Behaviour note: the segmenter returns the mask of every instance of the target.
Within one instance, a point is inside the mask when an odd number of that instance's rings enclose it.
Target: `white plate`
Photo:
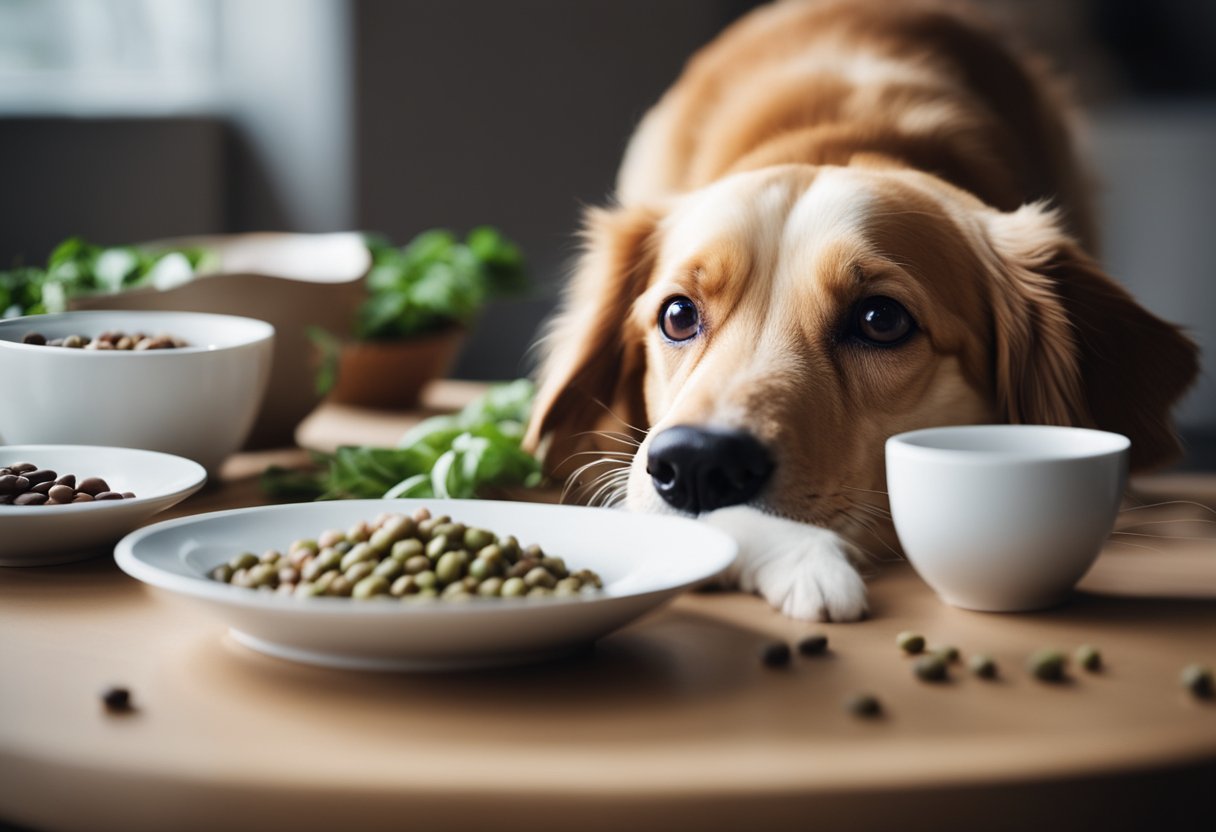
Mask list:
[[[553,657],[577,650],[675,596],[681,591],[726,569],[734,561],[737,545],[728,535],[690,519],[592,508],[475,500],[360,500],[262,507],[207,514],[157,524],[128,535],[116,547],[117,564],[127,573],[151,585],[195,599],[229,624],[234,639],[256,650],[285,659],[334,667],[382,670],[434,670],[520,663]],[[571,569],[590,568],[604,579],[603,593],[567,599],[476,599],[465,602],[298,598],[258,592],[209,580],[206,572],[242,552],[284,548],[297,538],[312,537],[329,528],[345,528],[386,511],[411,512],[422,505],[467,524],[515,535],[523,544],[539,543],[546,552],[563,557]]]
[[[0,467],[25,461],[55,471],[60,475],[75,474],[79,480],[89,477],[102,477],[113,490],[137,494],[131,499],[52,506],[24,506],[0,505],[0,566],[38,566],[65,563],[108,552],[112,543],[153,515],[168,508],[200,489],[207,478],[203,467],[193,461],[165,453],[116,447],[57,445],[0,445]]]

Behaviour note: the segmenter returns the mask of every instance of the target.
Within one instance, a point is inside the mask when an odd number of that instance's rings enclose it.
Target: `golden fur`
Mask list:
[[[856,555],[851,545],[891,545],[890,529],[880,520],[884,440],[895,432],[942,424],[1016,422],[1095,426],[1131,436],[1135,468],[1161,464],[1178,452],[1168,411],[1196,374],[1196,349],[1177,329],[1149,314],[1103,272],[1091,255],[1092,224],[1060,97],[1032,64],[1015,56],[968,14],[934,3],[782,2],[747,15],[691,59],[677,83],[645,117],[629,146],[618,183],[618,205],[588,212],[583,256],[543,345],[538,399],[527,442],[547,449],[550,466],[564,472],[575,451],[595,447],[586,434],[615,420],[650,434],[680,423],[747,429],[779,459],[773,480],[750,507],[758,512],[836,531],[843,555]],[[852,578],[825,579],[824,557],[797,554],[792,542],[783,569],[805,572],[785,580],[775,565],[742,564],[736,578],[794,616],[855,618],[865,609]],[[896,299],[912,313],[919,330],[902,346],[878,349],[846,338],[848,310],[875,294]],[[679,294],[692,298],[701,312],[702,334],[676,346],[660,337],[656,324],[663,301]],[[666,511],[645,474],[646,437],[619,482],[632,509]]]

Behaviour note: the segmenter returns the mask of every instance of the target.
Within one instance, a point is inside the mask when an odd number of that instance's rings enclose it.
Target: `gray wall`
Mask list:
[[[1203,103],[1106,107],[1091,114],[1092,162],[1099,176],[1098,193],[1102,224],[1102,259],[1108,270],[1154,312],[1187,328],[1203,352],[1203,374],[1177,413],[1180,427],[1192,432],[1216,434],[1216,99]]]
[[[573,252],[573,236],[582,204],[602,202],[611,190],[617,165],[635,121],[676,77],[686,57],[750,4],[725,0],[530,0],[391,3],[363,0],[354,4],[358,225],[403,240],[428,227],[445,226],[461,231],[482,223],[496,224],[522,245],[539,285],[531,298],[493,304],[460,361],[457,373],[476,378],[515,378],[527,369],[525,353],[543,316],[551,309],[556,288]]]

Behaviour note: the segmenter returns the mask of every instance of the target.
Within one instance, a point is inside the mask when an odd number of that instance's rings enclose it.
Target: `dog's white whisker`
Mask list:
[[[846,509],[840,509],[839,514],[861,527],[886,548],[896,560],[902,560],[902,555],[886,541],[872,522],[852,514]],[[886,558],[877,556],[869,550],[865,550],[867,555],[877,561],[885,562]],[[860,548],[864,548],[854,540],[854,544]]]
[[[641,441],[622,432],[593,430],[591,431],[584,431],[574,434],[575,437],[594,436],[606,439],[636,448],[641,446]]]
[[[892,516],[889,511],[873,505],[864,503],[852,502],[852,506],[883,520],[889,520]]]
[[[1115,535],[1121,535],[1143,537],[1164,540],[1175,541],[1204,542],[1211,543],[1215,539],[1212,537],[1198,537],[1165,535],[1133,532],[1121,531],[1117,530],[1112,532],[1112,537]]]
[[[628,475],[628,464],[621,460],[609,459],[596,459],[579,467],[568,477],[558,502],[565,503],[567,498],[573,493],[580,493],[593,488],[607,477],[618,476],[623,473]],[[582,483],[579,477],[599,465],[607,465],[611,466],[606,472],[599,474],[587,483]]]
[[[612,418],[629,431],[640,434],[644,436],[649,430],[636,426],[624,419],[599,398],[593,398],[592,401],[599,406]]]
[[[1164,525],[1184,523],[1185,524],[1197,524],[1212,525],[1216,526],[1216,521],[1197,518],[1177,518],[1151,521],[1134,522],[1124,527],[1126,529],[1134,529],[1146,526]]]
[[[856,487],[848,485],[843,485],[842,488],[868,493],[877,494],[884,496],[889,496],[887,491],[868,489]]]
[[[1162,550],[1157,548],[1134,543],[1122,540],[1108,539],[1107,543],[1127,546],[1151,552],[1155,554],[1160,554]]]
[[[1134,511],[1146,509],[1179,506],[1185,506],[1197,508],[1216,517],[1216,508],[1193,501],[1181,500],[1171,500],[1147,504],[1143,504],[1123,509],[1119,512],[1120,515]]]
[[[627,475],[627,471],[615,471],[602,478],[602,482],[587,502],[591,505],[607,505],[617,498],[624,486]],[[621,477],[624,473],[626,477]]]

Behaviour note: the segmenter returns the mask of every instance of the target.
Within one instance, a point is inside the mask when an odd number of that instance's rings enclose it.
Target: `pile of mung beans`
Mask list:
[[[106,331],[93,338],[83,335],[71,334],[63,337],[50,339],[38,332],[27,333],[23,338],[22,343],[29,345],[91,350],[139,351],[182,348],[189,346],[188,342],[176,336],[165,334],[151,335],[139,332],[129,333]]]
[[[135,493],[113,491],[105,480],[98,477],[89,477],[78,480],[74,474],[58,474],[55,470],[40,468],[31,462],[16,462],[0,468],[0,505],[26,506],[53,505],[128,499],[136,497]]]
[[[247,551],[212,569],[209,577],[231,585],[298,597],[335,596],[363,600],[379,598],[467,600],[477,597],[570,597],[598,592],[602,587],[600,576],[588,569],[571,572],[561,558],[547,555],[538,545],[521,546],[516,538],[456,522],[446,515],[435,517],[425,507],[412,514],[384,513],[371,522],[359,522],[346,531],[329,529],[314,539],[295,540],[286,551],[271,550],[259,555]]]

